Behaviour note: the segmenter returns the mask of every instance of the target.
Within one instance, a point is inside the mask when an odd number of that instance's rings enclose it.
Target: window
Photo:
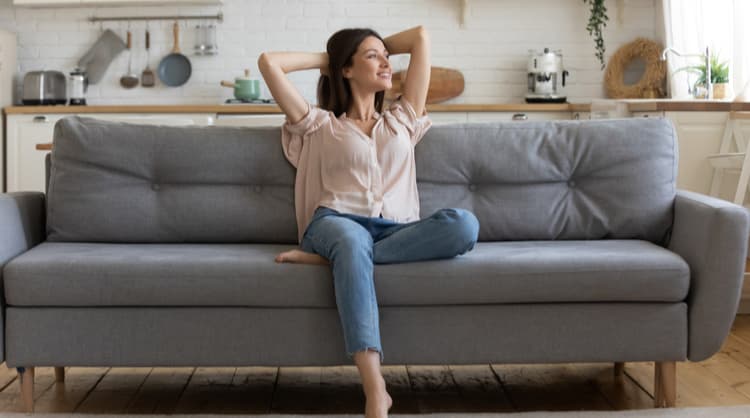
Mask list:
[[[729,65],[730,99],[732,93],[739,94],[750,81],[750,27],[744,22],[750,14],[750,0],[663,0],[666,45],[686,54],[696,54],[703,53],[708,45],[712,55],[718,54],[720,62],[728,61]],[[673,98],[690,98],[689,85],[695,82],[697,76],[683,71],[675,73],[677,69],[689,65],[701,64],[700,57],[679,57],[670,53],[668,58],[669,86]]]

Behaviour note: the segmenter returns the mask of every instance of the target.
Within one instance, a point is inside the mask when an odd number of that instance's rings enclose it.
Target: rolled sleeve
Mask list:
[[[308,103],[308,112],[301,120],[293,124],[287,120],[282,126],[282,146],[285,156],[296,169],[297,169],[304,142],[326,122],[329,118],[329,112],[313,106]]]
[[[418,116],[410,103],[402,98],[400,98],[392,103],[389,110],[392,114],[408,131],[412,145],[416,145],[422,138],[432,124],[425,110],[421,116]]]

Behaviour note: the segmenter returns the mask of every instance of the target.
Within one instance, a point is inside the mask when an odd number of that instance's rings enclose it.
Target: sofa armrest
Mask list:
[[[45,201],[44,194],[39,192],[13,192],[15,193],[0,194],[0,361],[4,360],[4,337],[5,332],[3,328],[5,303],[4,297],[3,272],[6,263],[18,255],[37,245],[44,239],[45,231]]]
[[[0,267],[4,266],[6,262],[23,252],[38,244],[44,239],[45,229],[45,201],[44,194],[40,192],[16,192],[12,193],[0,194]],[[2,269],[0,269],[0,279],[2,276]]]
[[[679,190],[675,200],[673,230],[668,248],[681,256],[690,266],[690,289],[688,297],[688,358],[692,361],[699,361],[708,358],[719,350],[730,330],[740,299],[750,231],[750,216],[745,208],[727,201],[696,193]]]

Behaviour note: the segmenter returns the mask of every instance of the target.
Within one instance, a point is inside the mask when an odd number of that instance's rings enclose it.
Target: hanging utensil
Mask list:
[[[180,86],[186,83],[191,76],[192,68],[190,61],[185,55],[181,54],[179,47],[179,26],[176,21],[173,26],[174,46],[172,52],[161,60],[158,70],[158,75],[161,81],[166,85],[172,87]]]
[[[132,72],[132,35],[130,30],[128,28],[127,35],[128,64],[128,73],[120,78],[120,82],[121,86],[128,89],[136,87],[139,83],[139,79],[137,75]]]
[[[146,63],[146,67],[143,71],[141,75],[141,85],[144,87],[153,87],[155,84],[155,77],[154,73],[150,68],[150,33],[148,27],[147,28],[145,34]]]

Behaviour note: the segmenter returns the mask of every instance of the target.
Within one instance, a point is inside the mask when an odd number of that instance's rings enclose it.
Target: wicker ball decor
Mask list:
[[[651,40],[643,38],[638,38],[633,41],[620,47],[610,59],[605,72],[605,86],[608,96],[612,98],[633,98],[652,97],[656,94],[661,95],[666,75],[666,63],[661,60],[662,47],[657,43]],[[624,84],[624,72],[627,66],[636,58],[642,58],[646,63],[646,67],[641,78],[637,83],[629,85]]]

